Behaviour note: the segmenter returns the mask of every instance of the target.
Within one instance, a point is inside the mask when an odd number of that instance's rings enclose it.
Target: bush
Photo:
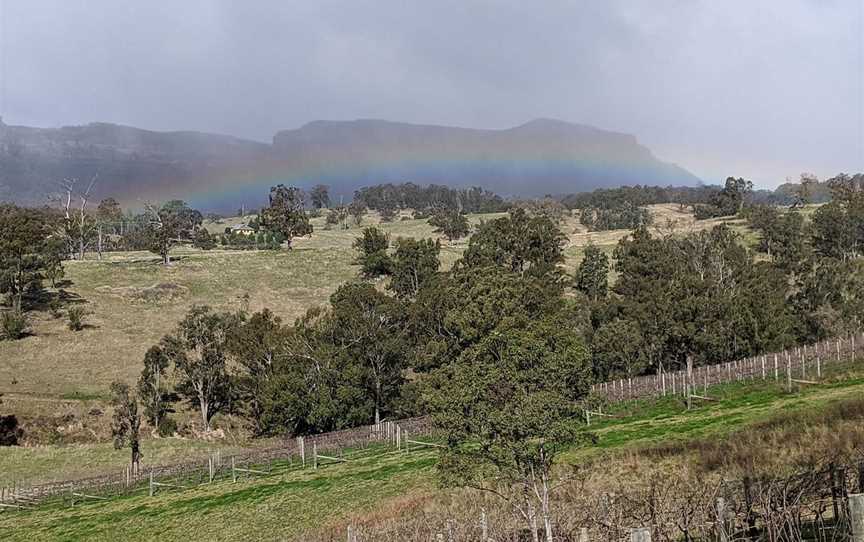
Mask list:
[[[373,226],[364,229],[362,235],[354,240],[353,247],[359,253],[355,263],[361,265],[361,273],[364,277],[373,278],[390,273],[392,264],[391,260],[387,254],[387,250],[389,246],[389,234]]]
[[[13,310],[4,312],[0,316],[0,330],[2,330],[2,338],[9,340],[18,340],[27,334],[29,326],[26,315],[22,311]]]
[[[53,318],[58,319],[62,317],[61,304],[60,300],[56,297],[52,297],[48,303],[48,307],[49,311]]]
[[[0,446],[13,446],[18,445],[20,440],[23,436],[23,431],[20,427],[16,415],[9,415],[7,416],[0,416]]]
[[[216,242],[206,229],[200,227],[196,232],[192,242],[193,247],[198,248],[205,251],[214,249],[216,246]]]
[[[73,331],[80,331],[84,329],[85,325],[84,319],[88,312],[81,306],[75,306],[67,310],[68,328]]]
[[[388,275],[392,273],[393,262],[389,255],[384,251],[380,251],[358,257],[357,261],[361,266],[361,275],[367,278],[373,278],[384,275]]]
[[[163,416],[159,421],[159,425],[157,429],[159,436],[164,437],[169,437],[178,431],[178,427],[177,423],[174,419],[167,416]]]
[[[397,209],[394,207],[388,206],[379,210],[380,220],[382,223],[386,223],[393,222],[397,215]]]

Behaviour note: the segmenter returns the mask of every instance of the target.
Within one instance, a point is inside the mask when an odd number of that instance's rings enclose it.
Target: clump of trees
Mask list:
[[[439,209],[429,218],[428,223],[434,227],[434,231],[443,235],[451,242],[464,237],[470,233],[470,227],[467,216],[458,209]]]
[[[582,209],[580,213],[580,222],[587,227],[589,231],[604,231],[618,229],[634,229],[652,224],[652,217],[650,211],[646,208],[637,206],[629,202],[624,202],[619,206],[608,208],[599,208],[587,207]]]
[[[705,219],[724,216],[733,216],[739,214],[742,210],[745,204],[746,199],[753,190],[753,182],[740,178],[728,177],[723,188],[711,197],[707,203],[694,206],[694,214],[697,219]]]
[[[59,237],[58,226],[62,219],[57,213],[49,209],[33,209],[4,204],[0,204],[0,253],[0,291],[2,302],[8,309],[0,308],[0,339],[15,340],[22,338],[29,332],[29,319],[26,313],[33,309],[50,296],[42,287],[46,278],[53,283],[63,276],[62,262],[68,255],[65,241]]]
[[[354,201],[361,203],[366,207],[390,214],[398,210],[413,209],[428,216],[437,209],[460,210],[467,213],[489,213],[506,211],[510,205],[499,196],[479,187],[460,189],[434,184],[423,187],[410,182],[401,184],[382,184],[358,189],[354,195]]]
[[[567,195],[560,199],[562,203],[567,209],[584,209],[588,208],[601,209],[608,209],[619,208],[626,204],[641,207],[654,204],[669,203],[677,203],[688,204],[707,201],[708,197],[716,192],[716,188],[708,187],[665,187],[637,185],[606,189],[598,189],[593,191]]]
[[[329,188],[327,185],[317,184],[312,189],[310,193],[310,197],[313,208],[318,209],[325,209],[330,207],[330,201]]]
[[[0,238],[0,294],[4,294],[13,311],[20,312],[26,309],[27,302],[35,300],[42,289],[43,280],[47,271],[58,264],[62,258],[56,244],[52,242],[53,227],[55,220],[48,210],[23,208],[12,205],[0,205],[0,230],[3,234]]]

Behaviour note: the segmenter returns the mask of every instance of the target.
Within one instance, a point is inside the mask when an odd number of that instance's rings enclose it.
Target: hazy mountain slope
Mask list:
[[[348,197],[360,186],[385,182],[439,183],[456,186],[481,185],[502,194],[527,196],[570,192],[626,184],[693,185],[700,180],[680,167],[658,160],[632,136],[559,121],[543,119],[505,130],[485,130],[409,124],[377,120],[319,121],[275,134],[272,146],[229,136],[190,132],[157,132],[103,123],[53,129],[0,125],[0,199],[29,203],[42,203],[64,177],[99,178],[96,197],[113,196],[128,205],[172,198],[184,198],[205,209],[234,210],[241,204],[257,205],[265,201],[268,187],[279,182],[309,186],[318,183],[330,184],[333,194]]]
[[[537,195],[572,192],[601,187],[627,184],[696,185],[700,180],[682,168],[658,160],[632,136],[554,120],[539,119],[514,128],[502,130],[483,130],[398,123],[376,120],[362,120],[347,122],[316,121],[299,129],[280,132],[274,137],[273,151],[276,158],[334,186],[406,181],[460,185],[478,184],[507,195]]]

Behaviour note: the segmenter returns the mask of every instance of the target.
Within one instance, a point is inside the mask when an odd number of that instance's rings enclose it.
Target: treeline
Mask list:
[[[634,229],[652,224],[652,215],[645,206],[664,203],[676,203],[684,207],[688,206],[693,207],[710,200],[720,191],[715,187],[702,186],[698,187],[665,187],[636,185],[610,189],[600,189],[590,192],[567,195],[561,199],[562,204],[569,209],[579,209],[580,222],[591,231],[603,231],[617,229]]]
[[[708,201],[719,189],[713,186],[683,187],[665,187],[636,185],[609,189],[598,189],[593,191],[568,195],[561,198],[562,203],[569,209],[615,209],[626,205],[641,206],[666,203],[678,203],[684,205],[691,205]]]
[[[615,229],[632,229],[652,223],[650,213],[644,206],[657,204],[672,203],[691,208],[697,220],[738,215],[746,206],[763,205],[799,207],[811,203],[823,203],[831,200],[830,180],[821,183],[813,174],[802,174],[799,183],[786,182],[775,190],[754,190],[752,182],[741,178],[728,177],[723,186],[675,187],[665,187],[636,185],[568,195],[561,198],[561,202],[567,209],[580,209],[580,220],[591,232]]]
[[[412,209],[426,217],[436,210],[443,209],[451,210],[455,209],[468,213],[491,213],[505,211],[510,207],[502,197],[480,187],[472,187],[464,189],[432,184],[424,187],[409,182],[400,184],[382,184],[358,189],[354,195],[354,201],[374,210],[399,210]]]

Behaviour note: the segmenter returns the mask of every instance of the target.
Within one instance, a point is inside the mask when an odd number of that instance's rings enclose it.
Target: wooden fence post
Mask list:
[[[630,542],[651,542],[651,532],[650,528],[644,527],[642,528],[632,529],[630,533]]]
[[[231,459],[232,479],[232,483],[236,483],[237,479],[235,467],[235,458],[233,455]]]
[[[774,378],[776,382],[779,378],[778,369],[778,355],[776,352],[774,355]]]
[[[688,355],[687,360],[687,376],[686,393],[687,409],[690,410],[692,403],[692,370],[693,372],[692,356]],[[649,536],[650,539],[650,533]]]
[[[787,365],[786,369],[787,383],[787,391],[790,392],[792,391],[791,360],[788,355],[788,351],[787,353]]]
[[[849,513],[852,535],[851,542],[864,542],[864,494],[852,494],[848,496]]]
[[[317,470],[318,466],[317,444],[317,442],[313,441],[313,469]]]
[[[717,528],[717,536],[718,542],[728,542],[729,538],[727,532],[727,527],[726,523],[727,519],[726,504],[724,497],[719,497],[716,502]]]
[[[301,456],[302,466],[304,469],[306,464],[305,445],[305,438],[302,436],[297,437],[298,445]]]
[[[488,528],[485,507],[481,511],[481,516],[480,520],[481,528],[481,542],[488,542]]]
[[[806,381],[806,347],[804,348],[805,355],[800,357],[801,363],[801,369],[802,379]]]
[[[152,467],[149,476],[149,495],[151,498],[154,494],[153,473]]]

